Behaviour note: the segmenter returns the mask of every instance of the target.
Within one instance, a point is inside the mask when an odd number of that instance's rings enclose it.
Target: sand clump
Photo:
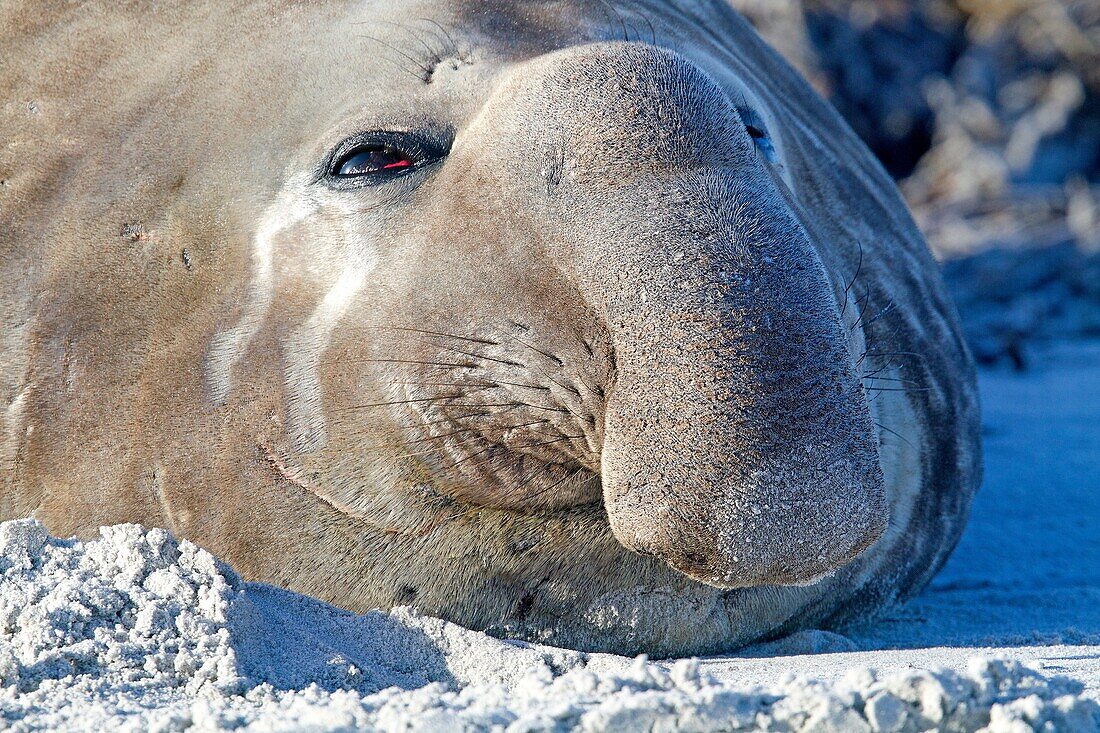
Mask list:
[[[695,660],[658,663],[503,641],[404,609],[357,615],[270,586],[246,583],[209,553],[162,530],[129,525],[102,528],[99,538],[85,542],[52,538],[35,519],[0,523],[0,720],[12,730],[136,730],[654,731],[915,731],[933,728],[957,731],[1098,730],[1100,705],[1081,694],[1081,684],[1010,662],[973,660],[965,673],[919,670],[876,677],[872,671],[856,671],[832,684],[791,678],[769,688],[736,688],[700,672]]]

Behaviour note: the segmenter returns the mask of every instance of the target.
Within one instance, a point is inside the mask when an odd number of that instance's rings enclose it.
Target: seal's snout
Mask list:
[[[793,214],[765,157],[755,147],[733,103],[699,67],[667,51],[622,45],[580,48],[565,55],[549,77],[570,104],[557,120],[579,154],[571,164],[570,211],[558,220],[584,222],[582,230],[565,238],[582,244],[572,251],[586,299],[604,318],[614,344],[616,379],[607,401],[601,471],[604,502],[613,534],[627,548],[658,557],[693,579],[724,587],[806,583],[845,565],[883,534],[888,519],[876,435],[833,292],[809,235]],[[593,98],[577,80],[603,79],[603,93]],[[602,146],[615,139],[614,155]]]
[[[614,363],[604,411],[603,439],[599,457],[600,488],[612,534],[627,548],[659,558],[691,578],[720,587],[808,583],[850,562],[886,531],[887,511],[876,433],[831,283],[810,236],[793,212],[772,159],[757,146],[738,105],[700,66],[670,51],[634,44],[596,44],[566,50],[531,61],[507,81],[478,124],[520,132],[531,166],[514,174],[514,185],[529,193],[524,213],[556,235],[539,241],[608,335]],[[465,159],[470,170],[482,170],[486,164],[481,150]]]
[[[805,584],[842,567],[872,545],[886,530],[888,515],[877,438],[866,398],[831,291],[805,234],[775,198],[756,196],[748,218],[723,217],[729,235],[692,243],[693,258],[676,258],[676,238],[634,239],[630,253],[621,250],[617,263],[644,284],[624,291],[611,278],[607,308],[615,349],[616,379],[607,401],[601,471],[604,502],[612,531],[623,546],[660,558],[688,577],[720,587]],[[697,193],[722,201],[725,181],[714,179]]]

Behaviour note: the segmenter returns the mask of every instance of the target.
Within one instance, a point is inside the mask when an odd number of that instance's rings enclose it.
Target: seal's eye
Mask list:
[[[776,162],[776,154],[774,145],[768,133],[762,126],[748,123],[745,126],[746,131],[755,144],[757,148],[766,160],[772,162]]]
[[[333,175],[339,177],[352,177],[365,176],[386,171],[397,171],[414,167],[414,161],[410,156],[391,146],[378,144],[369,144],[352,149],[339,158],[333,166]]]
[[[741,120],[747,133],[765,159],[773,163],[777,163],[777,158],[774,144],[763,122],[755,111],[748,107],[739,107]]]
[[[420,131],[399,131],[377,130],[361,132],[338,143],[318,167],[315,181],[341,191],[368,190],[377,186],[414,186],[428,179],[426,173],[445,158],[453,141],[453,135],[447,130],[429,130]]]

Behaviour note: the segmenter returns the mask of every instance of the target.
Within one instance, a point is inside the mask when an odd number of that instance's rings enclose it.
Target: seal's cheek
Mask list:
[[[205,362],[207,382],[214,403],[225,403],[236,386],[241,364],[253,356],[267,363],[269,355],[249,353],[260,332],[267,328],[278,345],[278,381],[282,383],[286,412],[286,427],[296,451],[309,452],[323,448],[327,441],[327,421],[323,410],[324,398],[320,368],[333,335],[361,295],[378,260],[371,223],[354,207],[355,201],[337,192],[319,189],[303,176],[291,179],[264,212],[253,234],[247,292],[234,322],[213,337]]]

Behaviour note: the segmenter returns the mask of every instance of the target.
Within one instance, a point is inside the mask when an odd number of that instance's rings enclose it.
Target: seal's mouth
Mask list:
[[[461,514],[461,507],[432,492],[422,492],[420,496],[397,498],[386,502],[388,511],[381,511],[377,502],[372,500],[370,486],[362,486],[360,490],[347,490],[349,486],[318,480],[314,472],[294,460],[289,453],[278,449],[265,442],[258,442],[256,446],[265,464],[272,470],[274,478],[319,501],[341,514],[363,523],[382,533],[415,537],[424,537],[443,524],[454,519]]]
[[[547,388],[532,398],[530,388],[496,383],[479,387],[476,395],[468,394],[427,402],[409,402],[411,410],[399,416],[410,444],[423,447],[415,459],[430,468],[439,491],[456,500],[473,506],[520,511],[552,511],[601,502],[602,496],[599,473],[599,446],[594,437],[596,418],[576,405],[564,407]]]
[[[726,588],[815,583],[851,561],[882,535],[886,515],[875,448],[863,391],[844,369],[851,356],[841,338],[814,341],[814,349],[833,348],[831,369],[776,349],[777,345],[732,343],[722,350],[693,337],[652,344],[625,331],[586,339],[571,336],[564,345],[558,330],[539,334],[514,322],[502,332],[469,334],[446,328],[398,330],[376,347],[372,380],[384,388],[362,402],[330,413],[328,446],[312,453],[261,445],[262,456],[277,476],[346,515],[385,531],[422,537],[446,522],[486,509],[536,515],[602,505],[611,533],[626,550],[658,559],[695,581]],[[706,313],[676,313],[664,330],[673,335],[707,320]],[[750,341],[760,334],[729,330],[720,337]]]

